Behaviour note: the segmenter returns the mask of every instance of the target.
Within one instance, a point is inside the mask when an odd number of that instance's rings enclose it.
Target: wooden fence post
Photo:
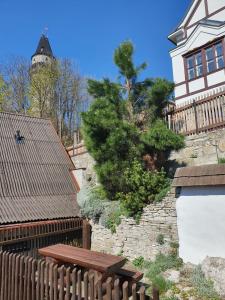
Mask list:
[[[82,238],[82,244],[84,249],[86,249],[90,250],[91,248],[91,226],[87,220],[83,220]]]
[[[197,135],[199,132],[198,124],[198,120],[197,109],[195,99],[193,102],[194,111],[195,119],[196,133]]]
[[[153,289],[153,300],[160,300],[159,297],[159,293],[158,289],[154,288]]]

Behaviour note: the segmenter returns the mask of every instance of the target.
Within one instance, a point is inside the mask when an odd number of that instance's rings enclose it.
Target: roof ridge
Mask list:
[[[49,118],[38,117],[36,116],[25,115],[21,113],[16,113],[4,111],[2,111],[1,110],[0,115],[2,114],[6,114],[16,116],[30,118],[36,119],[50,121],[51,123],[51,119]]]

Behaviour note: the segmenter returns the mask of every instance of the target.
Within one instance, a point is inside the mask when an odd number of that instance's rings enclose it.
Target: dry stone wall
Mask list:
[[[219,158],[225,158],[225,129],[221,129],[205,133],[201,133],[198,135],[187,136],[185,139],[185,148],[177,152],[173,152],[170,157],[171,160],[175,160],[182,165],[183,163],[188,166],[193,166],[209,164],[217,164]]]
[[[142,255],[146,260],[153,259],[158,252],[169,253],[171,250],[171,242],[178,242],[176,215],[176,202],[175,195],[171,193],[160,203],[148,205],[144,210],[139,225],[131,218],[122,218],[122,222],[117,228],[116,233],[112,234],[110,230],[98,224],[92,223],[92,250],[102,251],[107,253],[111,253],[116,255],[121,254],[132,260]],[[160,234],[164,241],[162,245],[158,242]]]

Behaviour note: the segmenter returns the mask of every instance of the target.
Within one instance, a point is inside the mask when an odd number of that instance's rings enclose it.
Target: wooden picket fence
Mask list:
[[[144,286],[138,287],[135,283],[130,286],[128,282],[121,279],[112,280],[112,278],[108,278],[104,284],[100,280],[96,282],[94,275],[74,267],[68,266],[60,266],[30,257],[8,252],[0,252],[0,300],[92,300],[96,299],[103,300],[126,300],[130,299],[137,300],[159,300],[159,293],[154,289],[152,297],[146,296],[146,290]]]
[[[187,135],[197,134],[201,132],[205,132],[219,128],[225,127],[225,90],[223,89],[215,93],[211,93],[195,99],[191,101],[188,104],[178,107],[173,111],[168,113],[167,118],[169,128],[178,133],[181,133]]]

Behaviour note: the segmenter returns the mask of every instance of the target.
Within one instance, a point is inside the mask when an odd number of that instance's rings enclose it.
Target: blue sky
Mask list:
[[[123,41],[129,39],[134,43],[136,51],[135,58],[136,63],[148,62],[148,68],[144,75],[150,77],[164,77],[172,80],[172,68],[168,51],[174,46],[167,39],[167,35],[175,28],[183,16],[191,0],[67,0],[0,0],[0,26],[1,30],[0,41],[0,61],[4,61],[9,55],[19,55],[29,58],[35,51],[40,35],[45,27],[49,27],[48,34],[55,56],[60,58],[67,57],[72,59],[77,64],[82,75],[97,78],[107,77],[116,78],[117,70],[113,63],[113,50]]]

